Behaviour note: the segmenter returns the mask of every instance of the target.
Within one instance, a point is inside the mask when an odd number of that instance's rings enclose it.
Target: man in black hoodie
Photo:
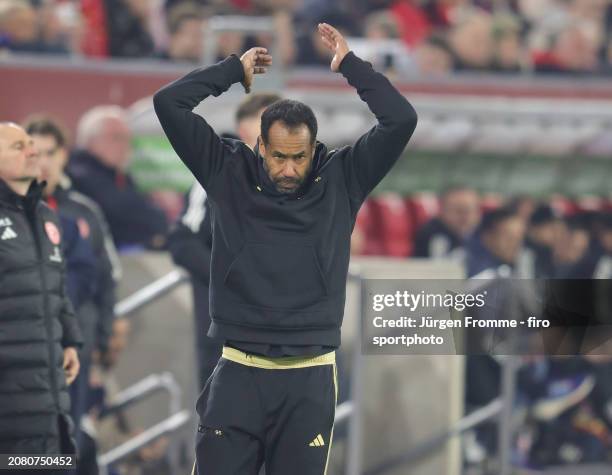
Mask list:
[[[183,211],[180,218],[171,230],[168,239],[168,248],[175,263],[188,271],[191,278],[195,323],[194,327],[195,333],[198,382],[198,393],[212,373],[222,351],[222,342],[206,337],[210,325],[209,302],[210,260],[212,248],[212,234],[210,214],[205,189],[196,181],[187,194]],[[246,97],[237,110],[235,116],[236,130],[238,138],[250,146],[255,147],[260,131],[261,114],[265,108],[281,98],[275,94],[254,94]]]
[[[234,55],[211,67],[196,70],[159,91],[154,98],[155,111],[174,149],[208,193],[213,227],[210,303],[212,323],[208,334],[225,340],[223,355],[196,403],[200,422],[196,445],[197,473],[217,474],[256,473],[265,460],[267,474],[307,474],[325,473],[332,436],[336,397],[334,349],[339,346],[349,260],[350,237],[360,205],[400,157],[418,121],[414,109],[389,81],[352,53],[341,34],[328,24],[318,26],[323,41],[334,54],[330,69],[343,74],[377,117],[378,123],[353,145],[330,151],[316,140],[317,124],[311,109],[298,101],[280,100],[267,108],[261,118],[261,136],[255,151],[240,141],[219,138],[203,118],[191,112],[206,96],[217,96],[239,81],[249,93],[254,74],[264,74],[272,59],[264,48],[252,48],[239,58]]]

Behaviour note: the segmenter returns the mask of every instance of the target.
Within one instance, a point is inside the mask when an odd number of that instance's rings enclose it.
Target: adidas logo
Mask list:
[[[1,240],[7,240],[16,238],[17,236],[16,232],[10,227],[6,227],[8,228],[5,228],[1,236],[0,237]]]
[[[309,446],[312,447],[320,447],[325,445],[324,439],[323,438],[321,434],[318,434],[313,441],[309,443]]]

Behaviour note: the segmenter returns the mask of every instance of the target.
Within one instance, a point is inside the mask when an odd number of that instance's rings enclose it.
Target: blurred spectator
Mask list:
[[[0,5],[0,46],[16,51],[70,53],[96,57],[151,57],[155,49],[162,50],[165,57],[193,61],[199,49],[194,22],[171,22],[176,45],[168,45],[169,39],[164,23],[178,5],[188,3],[213,15],[255,15],[273,17],[275,35],[265,32],[251,34],[229,31],[219,32],[216,56],[222,58],[256,44],[271,48],[274,36],[279,40],[275,45],[278,63],[327,67],[327,57],[313,32],[317,23],[323,21],[339,25],[345,34],[362,35],[365,46],[353,42],[359,50],[374,49],[383,57],[372,61],[380,69],[400,75],[405,71],[412,73],[415,67],[422,74],[439,74],[449,71],[451,67],[461,70],[511,72],[526,70],[545,73],[612,73],[612,4],[606,0],[513,0],[500,3],[494,0],[357,0],[350,2],[315,0],[165,0],[97,0],[32,2],[34,9],[24,0],[4,0]]]
[[[525,241],[525,247],[521,256],[521,276],[533,278],[552,278],[554,274],[553,253],[554,246],[559,233],[560,219],[549,205],[540,205],[535,210],[530,218],[527,230],[527,235]]]
[[[331,11],[315,19],[312,24],[308,25],[305,29],[304,33],[297,38],[297,45],[298,51],[296,61],[297,64],[305,66],[324,66],[329,67],[330,55],[329,51],[324,44],[316,27],[318,23],[325,22],[333,25],[340,33],[346,37],[352,36],[355,27],[346,15],[338,11]]]
[[[451,48],[455,56],[455,68],[461,70],[484,70],[492,66],[495,54],[495,48],[493,38],[493,24],[492,17],[483,11],[474,11],[462,19],[449,33],[449,40]]]
[[[61,126],[52,119],[43,116],[33,117],[26,121],[25,126],[41,156],[41,177],[46,182],[45,195],[50,206],[57,209],[60,213],[75,220],[79,228],[80,234],[91,246],[96,256],[98,275],[93,280],[96,284],[96,292],[91,303],[95,305],[94,314],[87,320],[94,324],[95,343],[88,340],[87,347],[104,351],[107,346],[114,318],[115,288],[121,272],[119,261],[106,220],[99,206],[84,195],[71,189],[70,179],[63,173],[68,161],[68,148],[67,137]]]
[[[160,249],[165,243],[165,235],[167,231],[166,217],[162,211],[148,201],[137,189],[131,177],[126,171],[131,152],[131,135],[123,109],[117,106],[98,106],[85,113],[78,125],[76,141],[77,148],[74,152],[66,169],[73,182],[74,188],[94,200],[101,208],[108,221],[115,243],[118,247],[132,245],[142,245]]]
[[[131,58],[144,57],[150,57],[154,51],[154,43],[148,30],[149,12],[150,5],[148,0],[105,0],[106,14],[106,24],[108,32],[108,50],[110,55],[114,57],[127,57]]]
[[[68,160],[68,147],[66,135],[60,126],[51,119],[44,117],[35,117],[26,121],[25,128],[32,137],[41,157],[41,178],[46,181],[45,195],[48,204],[62,215],[72,220],[81,237],[90,247],[94,264],[94,274],[83,277],[82,272],[76,274],[81,286],[88,285],[93,288],[75,305],[84,339],[84,345],[81,351],[81,371],[71,389],[72,415],[77,425],[77,441],[79,445],[79,419],[85,413],[91,355],[94,350],[106,351],[114,318],[115,288],[121,271],[108,226],[101,210],[91,199],[71,189],[69,181],[63,172]],[[71,253],[66,252],[69,277],[75,272],[71,272]]]
[[[219,33],[217,45],[217,60],[221,60],[232,54],[240,54],[240,52],[244,50],[244,46],[245,40],[244,35],[238,32],[228,31]]]
[[[80,49],[84,55],[91,57],[107,57],[109,54],[107,17],[103,0],[81,0],[80,5],[83,25]]]
[[[476,237],[467,248],[467,272],[469,277],[489,275],[493,276],[497,275],[509,277],[514,272],[524,239],[526,223],[513,211],[506,208],[501,208],[484,215]]]
[[[50,1],[40,4],[39,11],[40,38],[49,50],[60,53],[79,53],[82,30],[80,15],[78,9],[78,4],[71,2],[65,2]]]
[[[598,258],[593,277],[599,279],[612,279],[612,213],[610,212],[600,214],[596,238],[597,242],[597,250]]]
[[[417,46],[433,33],[443,31],[449,27],[452,23],[451,18],[453,9],[465,2],[462,0],[424,0],[419,2],[415,2],[408,0],[396,0],[391,7],[392,13],[398,20],[404,41],[411,46]]]
[[[13,51],[24,52],[46,52],[44,44],[39,39],[37,14],[34,8],[27,2],[19,0],[4,0],[0,5],[0,47],[6,48]]]
[[[395,17],[388,11],[380,11],[369,14],[365,20],[365,37],[362,41],[352,40],[351,45],[358,56],[371,63],[376,68],[392,78],[396,75],[401,75],[413,72],[414,68],[414,62],[406,45],[400,38],[399,26]]]
[[[200,6],[193,2],[181,2],[174,5],[167,13],[167,26],[169,37],[167,50],[159,55],[160,58],[176,61],[199,62],[202,60],[204,39],[203,29],[204,27],[203,23],[204,17]]]
[[[504,15],[497,15],[493,17],[493,28],[492,35],[494,43],[494,54],[492,66],[494,70],[502,72],[519,72],[524,62],[524,46],[522,42],[521,31],[521,26],[518,20],[509,14]]]
[[[589,226],[583,215],[576,215],[564,219],[559,229],[559,236],[555,243],[553,254],[555,269],[555,278],[571,279],[592,278],[594,264],[593,258],[590,254],[591,237],[589,231]]]
[[[414,257],[440,258],[449,257],[460,260],[463,258],[464,246],[480,222],[480,199],[476,191],[470,188],[458,187],[447,190],[441,197],[440,215],[426,224],[418,231],[415,242]]]
[[[454,57],[446,39],[442,36],[431,36],[416,48],[414,55],[416,63],[416,72],[421,75],[430,76],[439,76],[447,74],[453,71],[454,67]]]
[[[365,18],[365,38],[371,40],[398,39],[400,36],[400,27],[395,17],[388,11],[380,11],[372,13]]]
[[[168,246],[175,263],[188,271],[191,277],[193,294],[195,325],[195,336],[198,376],[198,391],[200,391],[212,372],[221,354],[222,343],[207,336],[210,323],[209,300],[210,261],[212,246],[212,234],[209,203],[205,191],[199,183],[195,183],[187,195],[184,209],[180,219],[176,224],[169,236]],[[281,99],[277,94],[250,94],[240,105],[235,114],[237,138],[254,149],[260,134],[261,115],[267,106]]]
[[[544,73],[557,73],[561,72],[574,73],[592,73],[597,70],[599,63],[599,32],[593,24],[589,23],[578,24],[574,23],[569,23],[553,35],[551,47],[543,52],[536,52],[533,59],[536,71]]]

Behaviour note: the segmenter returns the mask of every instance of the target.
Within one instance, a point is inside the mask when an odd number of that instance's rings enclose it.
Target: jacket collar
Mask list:
[[[41,182],[33,181],[30,186],[25,196],[20,195],[13,191],[4,180],[0,179],[0,201],[19,208],[25,207],[29,207],[36,204],[41,200],[44,187],[46,186],[46,182]]]
[[[114,176],[118,172],[113,168],[109,167],[100,161],[97,156],[88,151],[84,149],[78,149],[72,153],[69,163],[69,169],[71,166],[82,165],[99,170]]]

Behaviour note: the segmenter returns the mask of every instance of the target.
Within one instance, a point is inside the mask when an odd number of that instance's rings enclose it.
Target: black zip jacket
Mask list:
[[[114,307],[116,300],[116,287],[121,275],[121,268],[115,245],[103,212],[95,202],[86,196],[69,188],[69,186],[62,185],[57,187],[53,195],[60,213],[76,221],[81,237],[87,241],[91,247],[96,260],[97,267],[94,279],[95,287],[93,295],[85,301],[85,306],[79,309],[79,313],[85,313],[82,319],[87,319],[90,327],[87,332],[83,331],[86,344],[85,348],[97,348],[104,352],[107,348],[115,316]]]
[[[70,405],[63,366],[63,348],[71,346],[80,348],[82,341],[76,318],[65,292],[65,274],[63,258],[60,249],[62,239],[58,217],[40,200],[42,187],[34,183],[25,197],[16,194],[0,179],[0,454],[32,454],[57,453],[62,445],[60,441],[60,426],[71,430],[73,425],[68,415]],[[63,447],[65,452],[74,452],[74,447]]]
[[[116,170],[105,165],[96,157],[86,150],[76,150],[72,154],[67,167],[67,172],[72,181],[73,189],[84,194],[98,204],[106,218],[117,247],[136,245],[150,245],[152,240],[158,236],[165,236],[168,229],[166,218],[164,212],[148,201],[146,197],[138,191],[130,175],[121,173]]]
[[[317,143],[311,175],[297,191],[289,195],[277,192],[262,165],[262,157],[240,141],[220,138],[202,117],[191,111],[209,95],[218,96],[243,78],[243,68],[239,58],[233,55],[212,67],[196,70],[159,91],[154,97],[155,110],[164,130],[176,152],[206,190],[210,201],[213,226],[213,240],[211,284],[211,336],[236,341],[288,345],[308,345],[339,346],[349,259],[350,238],[356,215],[365,198],[390,170],[403,151],[416,126],[417,117],[413,108],[385,77],[351,52],[343,60],[340,71],[376,116],[378,123],[353,145],[329,152],[322,143]]]

